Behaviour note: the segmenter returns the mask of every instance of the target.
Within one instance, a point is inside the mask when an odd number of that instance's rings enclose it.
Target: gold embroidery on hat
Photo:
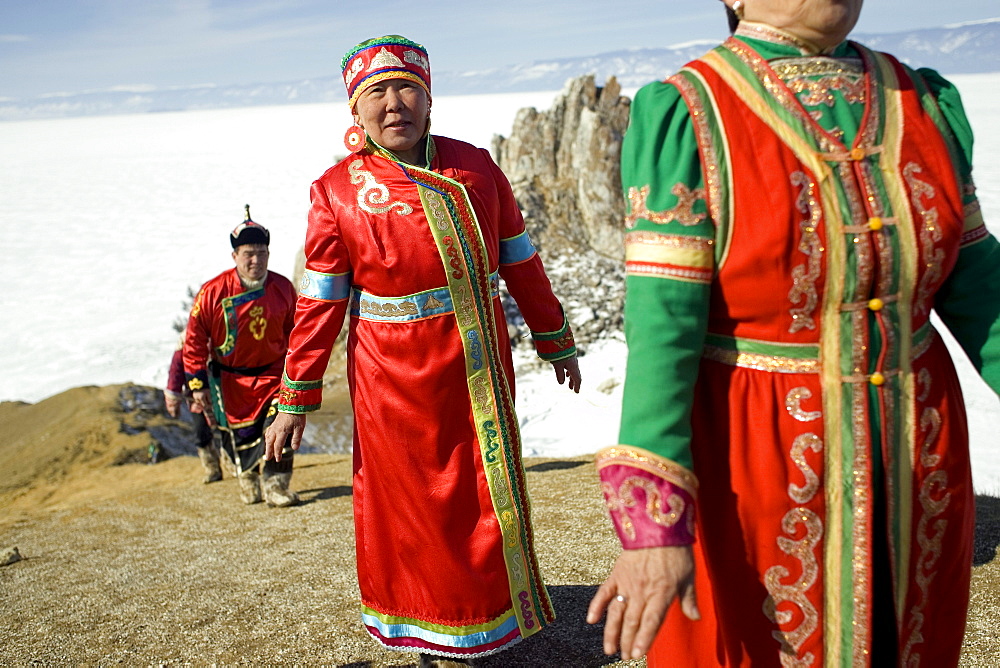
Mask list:
[[[406,50],[404,53],[404,61],[408,63],[416,65],[425,71],[425,72],[429,70],[429,63],[427,58],[422,54],[413,50]]]

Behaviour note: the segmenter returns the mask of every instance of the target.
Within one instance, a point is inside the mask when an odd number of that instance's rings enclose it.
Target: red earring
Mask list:
[[[366,142],[366,134],[363,128],[358,125],[352,125],[347,131],[344,138],[345,147],[352,153],[357,153],[364,149]]]

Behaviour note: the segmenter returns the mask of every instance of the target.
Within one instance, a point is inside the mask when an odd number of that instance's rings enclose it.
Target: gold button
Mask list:
[[[869,229],[873,231],[877,231],[883,229],[883,223],[881,217],[874,217],[869,219],[868,224]]]
[[[881,373],[876,372],[871,375],[869,379],[871,384],[876,386],[880,386],[884,384],[886,379]]]
[[[862,160],[865,156],[865,149],[858,147],[856,147],[851,149],[849,153],[850,159],[854,161],[858,161]]]
[[[884,304],[882,300],[878,298],[872,298],[868,303],[868,308],[872,311],[879,311],[883,308]]]

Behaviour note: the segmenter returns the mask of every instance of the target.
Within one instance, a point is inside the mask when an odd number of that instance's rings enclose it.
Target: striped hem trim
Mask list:
[[[456,656],[471,656],[490,651],[510,643],[513,638],[521,636],[517,618],[512,609],[491,621],[483,624],[464,626],[450,626],[410,618],[385,615],[367,607],[362,607],[362,622],[373,636],[388,647],[427,647],[437,651],[444,650]]]
[[[455,658],[480,658],[496,654],[506,650],[524,639],[519,631],[512,632],[508,637],[489,646],[480,647],[470,651],[459,651],[455,648],[428,643],[417,639],[391,639],[382,637],[375,628],[366,626],[365,628],[374,640],[387,650],[402,651],[426,650],[436,655]]]

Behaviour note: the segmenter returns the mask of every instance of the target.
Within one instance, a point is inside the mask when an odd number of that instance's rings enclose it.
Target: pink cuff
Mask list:
[[[694,506],[697,484],[692,472],[670,461],[639,449],[616,447],[603,450],[597,454],[596,462],[607,507],[624,549],[632,549],[690,544],[694,542]]]

